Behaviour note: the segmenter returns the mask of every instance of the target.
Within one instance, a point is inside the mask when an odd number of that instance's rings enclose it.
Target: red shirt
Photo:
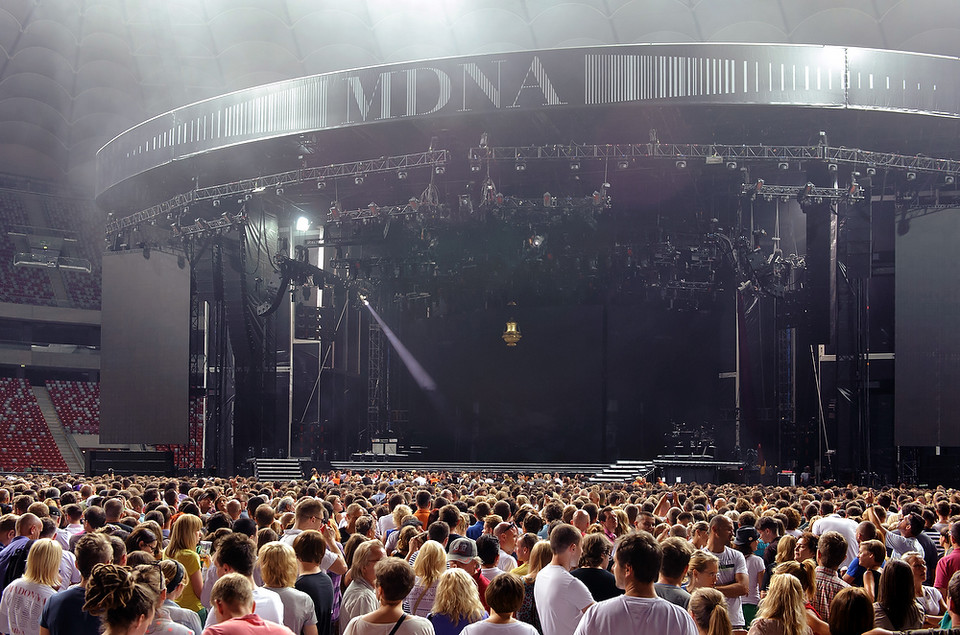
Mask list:
[[[960,569],[960,548],[954,548],[950,553],[941,558],[937,565],[934,586],[938,588],[946,588],[953,574]]]

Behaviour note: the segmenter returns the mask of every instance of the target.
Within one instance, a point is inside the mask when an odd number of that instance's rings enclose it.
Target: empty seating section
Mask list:
[[[103,233],[103,223],[99,213],[92,202],[79,199],[43,196],[43,207],[50,227],[77,233],[78,242],[76,250],[71,256],[88,259],[93,271],[89,274],[77,271],[61,270],[64,285],[73,304],[78,308],[99,310],[101,305],[101,276]]]
[[[21,200],[16,193],[0,189],[0,302],[41,305],[56,305],[55,298],[47,273],[40,269],[14,266],[15,244],[8,234],[13,225],[22,225],[26,223],[26,218]]]
[[[67,432],[75,434],[99,434],[100,393],[98,382],[87,382],[51,380],[45,383],[62,424]]]
[[[67,471],[67,467],[51,435],[39,406],[27,380],[10,378],[0,378],[0,470],[21,472],[42,470],[61,472]]]
[[[203,406],[205,401],[201,398],[191,397],[189,407],[189,443],[185,445],[156,445],[157,449],[163,451],[172,451],[174,455],[174,463],[177,468],[184,469],[198,469],[203,467]]]
[[[48,380],[46,385],[59,417],[65,429],[72,434],[99,434],[100,392],[99,383],[57,380]],[[185,445],[173,444],[156,445],[157,450],[173,452],[176,467],[184,469],[200,469],[203,464],[203,399],[191,397],[189,404],[189,443]]]

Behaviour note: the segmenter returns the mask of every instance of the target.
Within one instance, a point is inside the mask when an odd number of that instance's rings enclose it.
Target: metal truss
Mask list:
[[[762,179],[753,184],[742,184],[741,189],[741,194],[753,198],[761,196],[769,200],[779,198],[783,200],[796,199],[801,201],[820,202],[824,200],[862,200],[864,196],[863,191],[858,185],[854,184],[846,188],[831,188],[817,187],[809,184],[797,186],[783,185],[767,185]]]
[[[472,147],[468,153],[469,160],[474,163],[486,160],[524,162],[528,160],[561,159],[572,161],[593,159],[627,161],[631,159],[654,159],[684,161],[690,159],[702,159],[706,163],[728,164],[744,161],[751,162],[766,161],[782,163],[813,160],[859,165],[867,169],[883,169],[960,176],[960,161],[948,159],[880,152],[823,145],[798,146],[778,145],[673,144],[656,142],[640,144],[566,145],[484,147]]]
[[[371,174],[429,167],[439,169],[449,161],[449,153],[445,150],[429,150],[424,152],[350,162],[310,168],[304,168],[197,189],[177,195],[168,200],[112,222],[106,226],[106,234],[118,232],[199,201],[224,198],[263,191],[268,188],[280,189],[288,185],[313,182],[320,183],[327,179],[358,177]]]
[[[187,226],[171,225],[175,236],[185,236],[227,229],[235,225],[241,225],[246,223],[247,217],[243,214],[239,214],[232,216],[225,214],[221,218],[210,220],[206,220],[200,219],[194,224]]]

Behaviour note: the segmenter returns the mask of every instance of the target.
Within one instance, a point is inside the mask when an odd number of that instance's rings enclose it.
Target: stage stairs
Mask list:
[[[299,458],[279,458],[275,459],[259,458],[253,459],[254,467],[254,474],[257,480],[262,481],[278,481],[303,480],[305,477]]]
[[[506,473],[512,474],[555,473],[566,475],[583,474],[592,474],[604,468],[607,464],[589,463],[524,463],[502,462],[439,462],[400,460],[382,455],[371,455],[364,460],[332,461],[331,465],[334,470],[374,471],[392,470],[422,473],[437,472],[481,472],[489,474]]]
[[[646,479],[647,483],[653,481],[653,474],[656,468],[653,462],[648,461],[628,460],[621,460],[604,468],[596,473],[589,480],[590,482],[601,483],[610,483],[614,482],[627,483],[631,483],[640,478]]]

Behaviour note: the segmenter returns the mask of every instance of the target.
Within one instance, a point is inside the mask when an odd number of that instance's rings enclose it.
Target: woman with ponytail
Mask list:
[[[692,593],[688,606],[688,611],[696,624],[700,635],[730,635],[732,631],[732,626],[727,609],[726,600],[722,593],[714,588],[702,587]]]
[[[158,562],[135,566],[131,572],[135,582],[148,588],[152,593],[156,595],[155,612],[154,616],[146,631],[147,635],[158,633],[169,633],[173,635],[194,635],[193,631],[185,626],[172,621],[169,614],[162,608],[166,597],[166,582]]]
[[[137,583],[131,571],[125,567],[112,564],[97,564],[93,569],[85,593],[85,602],[82,610],[99,617],[104,625],[103,635],[143,635],[152,622],[157,602],[157,595],[149,586]]]
[[[188,628],[196,635],[201,635],[203,628],[196,612],[181,607],[176,603],[188,582],[185,570],[182,564],[175,560],[161,560],[158,565],[164,578],[166,595],[161,607],[167,612],[171,620]]]

